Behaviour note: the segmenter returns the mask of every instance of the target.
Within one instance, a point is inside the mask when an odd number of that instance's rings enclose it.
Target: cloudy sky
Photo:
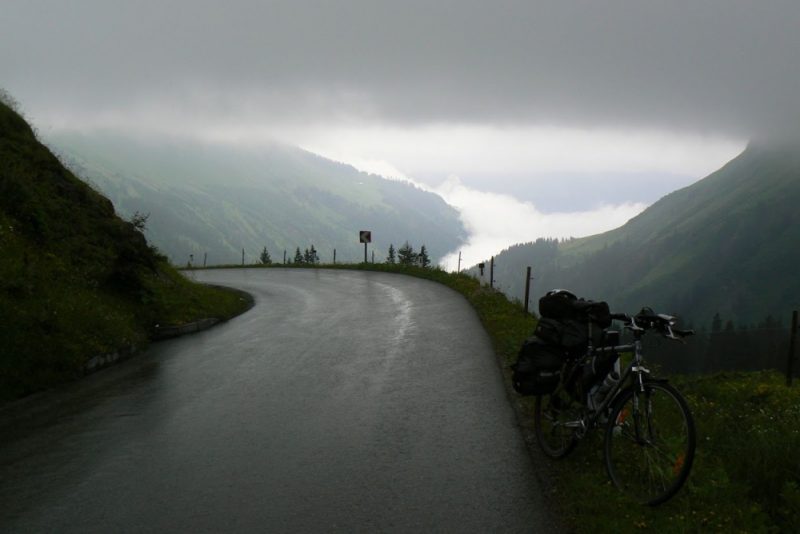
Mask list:
[[[505,1],[226,1],[3,0],[0,22],[0,84],[19,100],[25,113],[42,130],[108,128],[140,133],[196,136],[221,142],[259,144],[276,138],[373,172],[412,180],[440,193],[460,209],[474,236],[466,256],[476,261],[496,248],[546,235],[584,235],[619,225],[663,194],[701,178],[738,153],[750,139],[793,138],[800,120],[800,3],[795,0]]]

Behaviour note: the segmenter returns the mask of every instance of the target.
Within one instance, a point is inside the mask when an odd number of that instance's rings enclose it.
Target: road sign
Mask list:
[[[360,243],[371,243],[371,231],[363,231],[363,230],[359,232],[360,236]]]

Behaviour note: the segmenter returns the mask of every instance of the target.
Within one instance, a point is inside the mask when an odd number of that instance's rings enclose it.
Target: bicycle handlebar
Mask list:
[[[662,331],[661,333],[666,337],[678,340],[695,334],[695,330],[684,330],[673,328],[676,318],[668,315],[654,313],[651,308],[644,308],[636,316],[632,316],[622,313],[613,313],[610,315],[612,320],[619,320],[628,323],[625,327],[634,330],[642,331],[656,328]]]

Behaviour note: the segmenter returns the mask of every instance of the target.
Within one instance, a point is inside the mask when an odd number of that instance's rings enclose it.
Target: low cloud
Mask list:
[[[458,210],[469,234],[468,242],[461,248],[462,268],[485,260],[514,244],[532,241],[541,237],[559,238],[580,237],[591,235],[619,227],[644,210],[648,205],[639,203],[628,203],[616,205],[604,205],[590,211],[543,214],[532,203],[520,201],[507,195],[483,192],[467,187],[455,176],[451,176],[446,182],[434,190]],[[439,262],[447,270],[456,270],[459,251],[454,251]]]
[[[172,0],[168,2],[126,2],[110,0],[6,0],[0,20],[0,67],[6,87],[42,122],[61,120],[90,122],[108,116],[121,123],[137,123],[149,107],[155,128],[192,130],[198,122],[249,124],[341,124],[352,119],[365,123],[405,125],[452,123],[608,127],[720,133],[741,139],[796,128],[800,111],[800,69],[796,68],[800,44],[800,4],[795,0],[692,0],[629,1],[621,0],[526,1],[408,0],[403,2],[346,0],[338,2]]]

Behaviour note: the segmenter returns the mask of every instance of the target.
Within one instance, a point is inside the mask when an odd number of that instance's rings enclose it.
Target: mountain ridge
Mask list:
[[[457,247],[467,235],[458,213],[440,198],[409,183],[385,179],[298,148],[279,144],[247,148],[173,139],[163,145],[116,135],[61,133],[47,140],[71,167],[109,196],[122,213],[149,212],[148,237],[176,263],[184,263],[190,254],[197,258],[208,252],[211,263],[239,263],[243,247],[251,264],[265,245],[276,260],[284,249],[292,256],[297,246],[302,250],[313,244],[325,259],[330,261],[335,247],[339,261],[361,261],[364,249],[358,242],[358,230],[371,230],[376,258],[383,259],[390,243],[400,247],[406,240],[418,247],[425,244],[432,258],[439,258]]]
[[[794,209],[800,202],[800,157],[796,150],[751,143],[741,154],[702,180],[665,196],[621,227],[605,233],[560,243],[545,240],[511,247],[496,256],[496,280],[511,296],[522,297],[525,265],[532,265],[539,293],[554,287],[567,287],[587,297],[606,300],[623,311],[633,311],[645,305],[676,314],[699,324],[708,324],[715,313],[742,324],[754,323],[770,314],[783,317],[800,304],[800,283],[792,270],[800,261],[796,244],[800,242],[800,210]]]

